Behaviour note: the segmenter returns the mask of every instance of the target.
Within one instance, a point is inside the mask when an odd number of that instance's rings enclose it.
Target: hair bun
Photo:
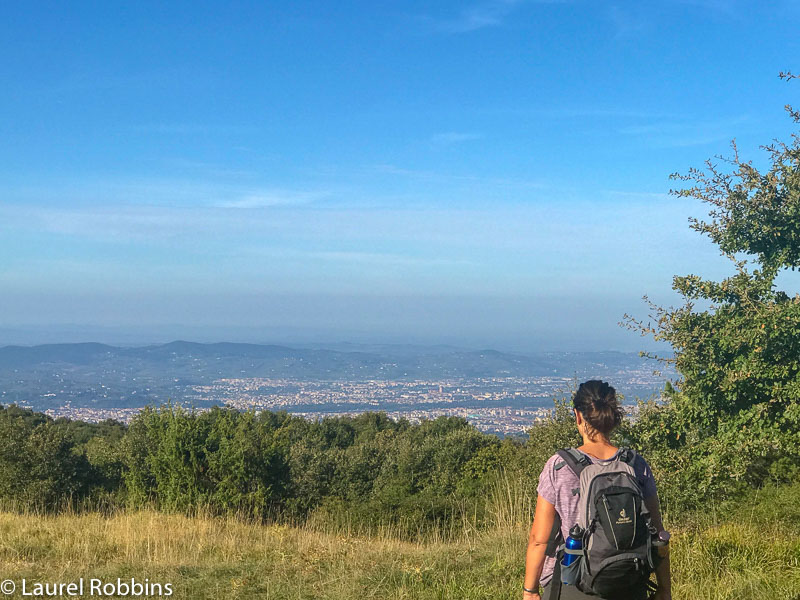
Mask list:
[[[573,405],[582,415],[591,429],[607,434],[622,421],[622,411],[618,403],[615,389],[606,382],[599,380],[591,380],[580,384],[578,389],[573,397]]]

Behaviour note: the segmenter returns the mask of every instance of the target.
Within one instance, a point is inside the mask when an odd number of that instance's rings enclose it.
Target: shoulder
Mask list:
[[[558,453],[553,453],[555,454],[551,455],[545,463],[544,468],[554,468],[554,467],[559,461],[563,460]]]
[[[556,453],[551,456],[544,464],[541,471],[541,477],[547,476],[551,477],[556,465],[560,459],[559,455]]]
[[[569,469],[561,469],[557,468],[558,464],[564,461],[557,453],[549,458],[545,463],[542,469],[539,479],[539,483],[537,488],[539,495],[555,506],[558,500],[559,490],[562,486],[562,477],[558,474]]]
[[[550,457],[545,463],[543,467],[542,472],[551,472],[549,473],[564,471],[571,471],[570,469],[561,467],[566,467],[566,462],[562,455],[559,453],[567,449],[562,449],[550,456]]]
[[[546,480],[557,486],[566,480],[570,480],[577,477],[572,468],[569,467],[567,462],[561,454],[555,453],[546,461],[541,471],[540,480]]]

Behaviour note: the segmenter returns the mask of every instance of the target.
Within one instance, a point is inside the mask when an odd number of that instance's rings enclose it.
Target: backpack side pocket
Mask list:
[[[581,579],[581,569],[583,561],[583,550],[571,550],[565,548],[563,551],[565,556],[574,556],[572,562],[568,565],[561,564],[561,580],[563,584],[570,585],[574,585]]]

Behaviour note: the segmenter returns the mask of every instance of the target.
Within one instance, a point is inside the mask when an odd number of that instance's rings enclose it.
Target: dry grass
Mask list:
[[[118,577],[173,583],[178,598],[360,598],[383,597],[401,598],[450,597],[468,589],[472,597],[488,597],[516,565],[495,555],[485,564],[490,553],[476,543],[439,543],[417,544],[400,541],[389,536],[369,538],[349,537],[302,528],[283,526],[257,526],[230,519],[179,516],[142,511],[107,517],[95,514],[47,516],[0,513],[0,566],[3,578],[34,581],[71,581],[80,577],[114,580]],[[479,572],[495,572],[497,577],[479,584],[470,580]],[[484,587],[486,594],[474,593]]]
[[[457,541],[430,540],[418,543],[403,542],[387,530],[370,537],[326,531],[319,528],[248,524],[240,520],[139,511],[105,516],[95,513],[50,516],[0,512],[0,579],[60,582],[92,577],[115,582],[116,577],[174,584],[176,598],[368,599],[373,598],[421,599],[488,599],[519,598],[530,501],[520,497],[516,487],[507,482],[495,492],[508,500],[505,509],[498,503],[495,527],[481,532],[465,524]],[[795,513],[785,517],[765,509],[760,513],[742,511],[733,522],[709,515],[677,530],[672,551],[675,579],[675,599],[731,600],[759,595],[779,599],[800,599],[800,537]],[[786,502],[770,502],[776,506],[795,507],[800,485],[775,492]]]

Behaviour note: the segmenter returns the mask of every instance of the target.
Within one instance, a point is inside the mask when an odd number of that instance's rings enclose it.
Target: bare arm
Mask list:
[[[655,597],[659,600],[671,600],[671,581],[669,555],[667,555],[660,563],[656,571],[656,578],[658,586],[658,590]],[[652,522],[659,532],[664,530],[659,503],[657,494],[644,499],[644,503],[651,516]]]
[[[530,530],[526,556],[524,587],[538,591],[540,579],[545,559],[545,553],[555,518],[555,507],[540,495],[537,499],[536,509],[533,523]],[[533,594],[524,591],[523,600],[540,600],[539,593]]]

